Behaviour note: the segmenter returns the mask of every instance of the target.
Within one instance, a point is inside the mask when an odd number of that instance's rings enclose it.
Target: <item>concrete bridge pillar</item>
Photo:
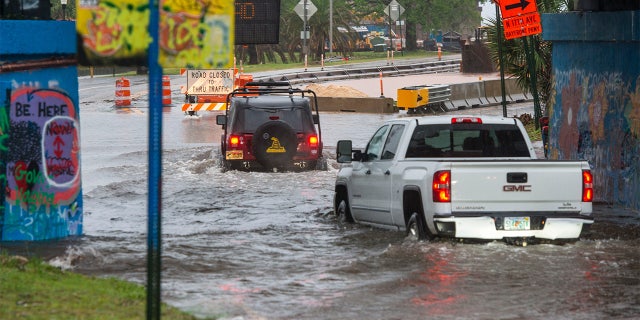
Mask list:
[[[557,14],[542,14],[543,39],[553,43],[552,61],[555,89],[548,109],[550,120],[550,156],[555,159],[570,159],[581,158],[589,161],[595,174],[596,201],[602,201],[640,210],[640,11],[602,11],[598,12],[572,12]]]
[[[78,94],[78,79],[75,55],[76,51],[75,21],[34,20],[0,20],[0,241],[35,241],[55,239],[81,235],[83,222],[83,207],[80,170],[80,132]]]

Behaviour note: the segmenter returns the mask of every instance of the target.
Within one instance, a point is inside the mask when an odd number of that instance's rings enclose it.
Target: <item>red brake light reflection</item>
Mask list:
[[[592,202],[593,200],[593,177],[590,171],[591,170],[583,170],[582,173],[583,186],[582,199],[583,202]]]
[[[433,194],[433,202],[451,202],[451,174],[450,170],[442,170],[434,173],[433,180],[432,190]]]

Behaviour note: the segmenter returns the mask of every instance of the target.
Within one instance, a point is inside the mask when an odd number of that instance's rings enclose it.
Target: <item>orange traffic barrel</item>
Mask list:
[[[162,104],[165,105],[172,105],[171,92],[170,77],[168,76],[163,76],[162,81]]]
[[[115,96],[116,94],[115,102],[116,106],[131,106],[130,89],[130,81],[123,77],[116,80],[116,89]]]

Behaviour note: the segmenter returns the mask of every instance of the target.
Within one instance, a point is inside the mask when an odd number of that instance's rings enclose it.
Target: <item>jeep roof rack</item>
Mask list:
[[[313,96],[313,103],[311,103],[312,114],[315,110],[315,118],[317,119],[318,135],[321,136],[321,132],[319,120],[319,107],[316,93],[312,90],[306,89],[293,88],[289,82],[283,81],[271,81],[267,82],[248,82],[243,87],[237,88],[227,95],[226,100],[227,106],[230,106],[231,98],[235,96],[257,96],[267,94],[289,94],[287,95],[299,94],[304,98],[306,93]],[[227,107],[224,114],[227,115],[229,108]]]

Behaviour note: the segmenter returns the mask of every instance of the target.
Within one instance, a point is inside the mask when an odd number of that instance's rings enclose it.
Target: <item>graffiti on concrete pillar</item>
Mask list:
[[[6,159],[8,152],[7,142],[9,137],[9,122],[8,113],[7,113],[10,103],[11,90],[7,89],[0,95],[0,164],[0,168],[5,168],[6,164]],[[4,219],[4,213],[5,207],[4,203],[6,186],[7,186],[6,172],[0,169],[0,240],[3,239],[2,234],[2,226]]]
[[[228,68],[233,65],[234,24],[234,12],[235,6],[233,1],[214,1],[210,0],[188,1],[162,0],[160,4],[160,19],[158,44],[160,49],[158,60],[163,67]],[[80,0],[78,9],[77,22],[79,64],[84,65],[111,65],[138,66],[146,64],[148,47],[152,40],[148,30],[150,17],[149,2],[145,0]]]
[[[25,87],[13,91],[9,108],[9,138],[5,140],[8,151],[6,159],[6,176],[5,213],[2,238],[12,240],[41,240],[82,234],[82,209],[79,144],[80,135],[77,111],[71,98],[60,90]]]
[[[620,72],[589,72],[584,70],[575,69],[568,71],[555,71],[557,100],[550,110],[550,125],[551,159],[587,159],[595,172],[596,200],[620,204],[631,207],[640,207],[640,77],[630,79]]]

